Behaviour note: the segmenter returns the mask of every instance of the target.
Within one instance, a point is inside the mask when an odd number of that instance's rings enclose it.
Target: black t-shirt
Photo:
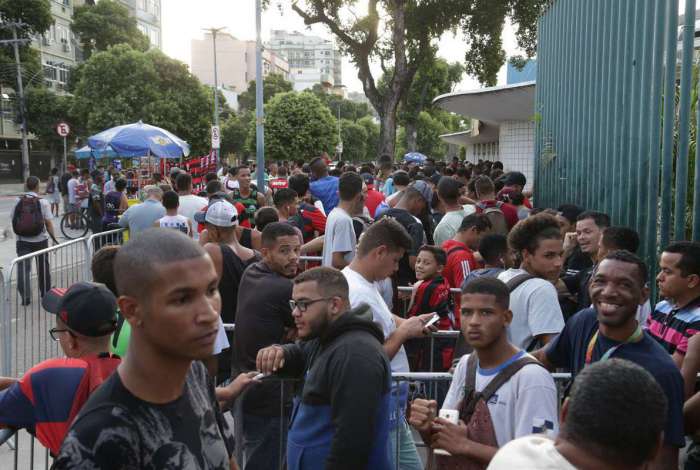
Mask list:
[[[258,351],[263,348],[275,344],[280,344],[284,341],[285,327],[293,327],[294,323],[289,304],[293,287],[292,280],[273,272],[263,260],[249,266],[245,271],[238,290],[238,301],[233,344],[234,356],[234,368],[237,372],[256,370],[256,359]],[[275,381],[264,381],[242,397],[244,412],[262,416],[280,416],[280,384]],[[291,400],[291,393],[285,395]]]
[[[646,331],[641,342],[623,344],[613,353],[612,357],[631,361],[646,369],[656,380],[666,395],[668,403],[667,419],[664,436],[666,444],[680,447],[684,446],[683,412],[684,394],[682,376],[670,356]],[[571,317],[560,334],[546,346],[546,357],[555,367],[568,368],[574,376],[584,368],[586,352],[589,343],[598,328],[597,312],[592,308],[588,308]],[[599,332],[592,354],[592,362],[598,361],[607,350],[620,343],[605,337]]]
[[[152,404],[135,397],[124,386],[117,372],[93,393],[71,427],[52,469],[152,469],[180,468],[195,469],[229,469],[234,446],[233,437],[220,411],[215,398],[214,389],[202,362],[193,362],[187,376],[182,396],[169,404]]]
[[[388,217],[394,218],[398,222],[406,229],[412,240],[412,246],[410,251],[407,251],[399,263],[399,267],[396,276],[398,286],[406,286],[416,282],[415,272],[411,268],[409,262],[409,256],[417,256],[419,248],[423,245],[425,238],[425,234],[423,226],[416,218],[407,211],[403,209],[391,208],[379,218]]]

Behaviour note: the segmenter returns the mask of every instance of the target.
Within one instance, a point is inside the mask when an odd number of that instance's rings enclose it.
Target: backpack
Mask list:
[[[37,236],[43,232],[45,223],[41,207],[41,199],[30,195],[26,195],[21,197],[14,210],[12,220],[12,225],[14,233],[19,236],[28,237]]]
[[[491,224],[491,232],[489,233],[507,235],[509,231],[509,228],[504,214],[501,208],[504,203],[501,201],[497,201],[495,206],[488,206],[482,202],[476,203],[477,212],[484,214]]]
[[[48,194],[52,194],[55,192],[56,188],[55,181],[55,177],[53,176],[51,176],[47,184],[46,191]]]
[[[477,354],[471,354],[467,362],[467,369],[465,381],[465,391],[464,398],[459,407],[459,417],[467,426],[467,437],[474,442],[493,447],[498,447],[493,423],[488,406],[488,402],[501,387],[514,375],[526,365],[532,364],[545,367],[535,359],[529,356],[524,356],[508,365],[497,374],[482,391],[476,392]],[[447,456],[436,455],[437,469],[442,470],[485,470],[488,465],[471,460],[454,458]]]

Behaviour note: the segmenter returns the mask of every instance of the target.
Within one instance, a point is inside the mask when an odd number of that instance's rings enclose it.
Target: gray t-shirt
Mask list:
[[[453,238],[457,232],[465,216],[469,215],[475,212],[475,207],[472,205],[466,205],[460,210],[447,212],[436,227],[434,231],[434,245],[441,248],[444,242]]]
[[[152,199],[148,199],[142,203],[129,207],[120,219],[119,224],[121,227],[128,228],[130,232],[130,237],[132,237],[140,232],[153,227],[155,222],[166,215],[166,210],[160,202]]]
[[[333,252],[344,252],[345,262],[350,263],[355,255],[357,242],[352,220],[349,214],[340,207],[336,207],[330,213],[327,219],[322,258],[322,262],[323,266],[332,267]]]

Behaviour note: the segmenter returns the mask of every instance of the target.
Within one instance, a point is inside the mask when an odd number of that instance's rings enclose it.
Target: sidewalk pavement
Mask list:
[[[19,196],[25,191],[23,183],[0,183],[0,197]]]

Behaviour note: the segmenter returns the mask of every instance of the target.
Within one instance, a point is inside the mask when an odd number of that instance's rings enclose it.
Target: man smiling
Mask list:
[[[257,358],[257,368],[264,373],[278,372],[297,378],[305,377],[303,389],[295,404],[287,446],[289,470],[305,470],[326,468],[387,470],[391,467],[388,445],[391,367],[382,346],[384,340],[382,330],[373,322],[370,308],[365,304],[351,310],[348,295],[348,284],[343,274],[332,268],[321,267],[304,272],[295,279],[292,297],[290,304],[301,343],[271,346],[260,351]]]
[[[636,319],[637,307],[646,301],[648,290],[646,286],[647,266],[634,254],[624,251],[615,251],[607,255],[598,265],[593,275],[589,289],[593,307],[581,311],[571,318],[559,336],[544,348],[534,354],[550,371],[557,367],[567,367],[574,376],[589,364],[615,357],[632,361],[646,369],[657,381],[666,395],[668,406],[664,435],[664,445],[652,468],[678,468],[678,448],[684,446],[682,409],[683,403],[683,381],[679,371],[666,351],[646,332],[642,330]]]

